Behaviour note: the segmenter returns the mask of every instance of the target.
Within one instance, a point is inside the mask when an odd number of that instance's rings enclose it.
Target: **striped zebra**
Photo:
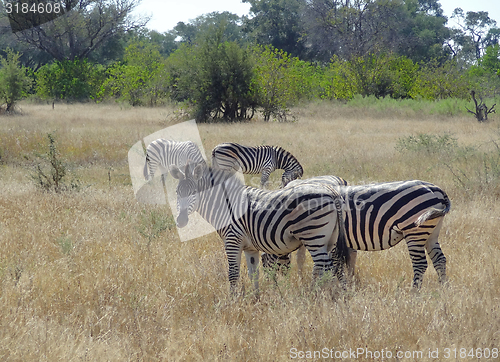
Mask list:
[[[291,260],[291,254],[279,255],[264,253],[262,257],[263,268],[267,268],[276,267],[278,271],[285,272],[290,268]],[[327,184],[333,187],[340,186],[346,186],[348,185],[347,181],[340,177],[331,175],[332,176],[319,176],[309,179],[315,182],[319,182]],[[302,273],[303,266],[305,262],[305,247],[301,246],[296,253],[297,264],[299,273]],[[356,256],[355,250],[348,248],[349,254],[348,273],[353,275],[354,271],[354,266],[351,266]],[[302,181],[295,181],[291,184],[287,185],[292,186],[297,183],[301,183]],[[306,182],[309,180],[302,180]]]
[[[429,256],[438,275],[439,282],[443,284],[446,280],[446,259],[438,242],[438,238],[443,222],[444,216],[449,212],[451,204],[447,194],[437,186],[427,182],[416,180],[383,183],[358,186],[339,186],[338,178],[331,176],[324,176],[301,181],[295,181],[289,184],[289,188],[304,182],[318,182],[322,185],[326,184],[335,188],[345,200],[346,214],[344,221],[347,237],[347,246],[351,249],[348,264],[349,274],[353,276],[357,250],[372,251],[384,250],[394,246],[404,239],[407,244],[414,271],[413,288],[420,288],[424,273],[427,268],[426,251]],[[289,259],[272,255],[263,255],[263,266],[268,267],[277,262],[282,264],[289,265]],[[298,257],[298,264],[302,261]]]
[[[192,163],[196,164],[204,161],[203,157],[197,145],[191,141],[181,142],[164,139],[157,139],[149,144],[146,149],[146,160],[143,173],[146,180],[148,181],[152,179],[158,167],[162,168],[162,174],[167,173],[172,164],[178,167],[185,167],[187,163]]]
[[[184,172],[174,166],[170,170],[173,177],[179,180],[177,188],[177,203],[178,215],[176,222],[178,227],[186,226],[189,220],[189,215],[196,211],[217,230],[224,243],[229,266],[229,279],[231,291],[235,292],[240,270],[241,252],[245,253],[249,276],[258,293],[258,268],[260,251],[278,255],[287,254],[304,245],[310,253],[314,262],[313,275],[318,278],[326,270],[332,270],[344,285],[343,266],[347,252],[342,211],[342,200],[334,189],[327,185],[301,183],[296,186],[274,191],[269,191],[246,186],[230,172],[210,168],[202,163],[192,169],[188,164]]]
[[[266,188],[270,174],[277,169],[283,169],[284,171],[280,188],[285,187],[289,182],[303,176],[303,168],[295,157],[289,152],[278,146],[261,146],[253,147],[243,146],[236,143],[223,143],[216,146],[212,152],[212,167],[228,171],[232,170],[239,171],[246,174],[261,174],[261,187]]]

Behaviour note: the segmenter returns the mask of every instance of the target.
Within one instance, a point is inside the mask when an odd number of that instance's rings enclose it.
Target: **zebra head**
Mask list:
[[[176,220],[177,227],[181,228],[186,226],[189,220],[189,216],[192,212],[197,210],[199,205],[199,197],[198,182],[203,175],[204,169],[201,163],[194,166],[188,163],[185,167],[184,173],[180,168],[175,165],[170,166],[170,172],[173,177],[179,180],[179,183],[176,190],[177,196],[177,206],[178,216]]]

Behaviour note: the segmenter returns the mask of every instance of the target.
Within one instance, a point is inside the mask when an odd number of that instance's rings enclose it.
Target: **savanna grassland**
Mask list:
[[[441,116],[396,107],[389,110],[322,103],[296,108],[296,123],[266,123],[259,119],[247,123],[198,125],[201,138],[207,153],[218,143],[230,141],[251,145],[277,144],[292,152],[303,165],[306,177],[332,174],[341,176],[353,184],[422,178],[443,188],[452,200],[452,210],[445,218],[439,241],[447,258],[448,285],[442,288],[431,265],[425,274],[422,289],[417,293],[411,291],[412,268],[405,242],[383,252],[359,252],[355,282],[345,294],[324,285],[314,286],[311,279],[312,261],[308,257],[304,276],[299,276],[294,263],[288,276],[277,276],[276,282],[261,272],[261,292],[258,301],[250,294],[234,299],[228,294],[227,265],[221,239],[214,233],[195,240],[180,243],[169,207],[140,204],[136,201],[128,172],[127,153],[130,147],[145,136],[178,122],[171,108],[121,108],[115,105],[21,105],[22,113],[0,119],[0,361],[281,361],[315,357],[330,357],[343,351],[346,360],[398,360],[406,361],[455,360],[498,360],[500,341],[500,242],[498,234],[500,222],[500,136],[498,115],[487,123],[477,123],[472,116]],[[39,155],[47,153],[49,132],[55,137],[57,149],[66,166],[65,186],[61,192],[43,191],[35,184],[36,166],[45,163]],[[240,279],[250,292],[249,280],[244,267]],[[259,180],[249,177],[248,182],[256,184]],[[276,171],[272,180],[280,180]]]

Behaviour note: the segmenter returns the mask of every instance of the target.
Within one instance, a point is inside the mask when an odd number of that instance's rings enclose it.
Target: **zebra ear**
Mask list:
[[[193,177],[196,181],[200,179],[203,175],[204,169],[204,164],[202,163],[200,163],[194,168],[193,173]]]
[[[175,165],[171,165],[170,168],[170,174],[176,179],[180,180],[184,180],[185,178],[185,176],[183,172]]]

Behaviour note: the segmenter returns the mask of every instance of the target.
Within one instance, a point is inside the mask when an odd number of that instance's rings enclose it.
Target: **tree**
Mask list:
[[[252,84],[253,69],[249,52],[234,41],[226,41],[225,36],[226,32],[224,26],[214,27],[202,36],[198,36],[195,45],[182,44],[167,60],[167,66],[166,70],[169,75],[169,90],[171,98],[176,101],[186,101],[194,107],[195,118],[199,121],[206,121],[218,119],[229,121],[251,118],[255,107]]]
[[[99,89],[105,78],[105,70],[103,66],[91,63],[86,60],[73,59],[75,60],[69,60],[57,61],[43,66],[36,72],[37,94],[39,97],[52,100],[81,101],[85,101],[91,99],[96,99]]]
[[[480,60],[479,64],[488,72],[499,75],[500,76],[500,44],[495,44],[486,48],[484,56]]]
[[[138,4],[139,0],[61,0],[64,8],[68,10],[66,14],[48,23],[16,33],[18,40],[37,48],[51,55],[54,59],[59,61],[89,58],[94,52],[105,46],[109,48],[115,38],[122,36],[127,31],[146,25],[147,19],[133,20],[130,15],[132,11]]]
[[[436,57],[442,58],[446,55],[441,47],[448,35],[445,25],[446,21],[438,2],[434,0],[418,0],[398,1],[376,0],[310,0],[306,3],[304,14],[306,32],[305,36],[312,49],[321,60],[327,61],[334,55],[347,60],[373,54],[387,53],[388,52],[403,55],[415,61],[426,61]]]
[[[454,40],[461,46],[466,46],[468,41],[472,44],[475,54],[475,59],[479,61],[487,45],[487,41],[491,41],[491,35],[488,39],[489,30],[495,27],[496,21],[492,19],[488,16],[488,12],[483,11],[475,12],[470,11],[464,14],[464,12],[461,8],[457,8],[453,11],[452,18],[457,20],[457,23],[463,33],[457,32],[456,31]],[[490,34],[493,35],[495,31]]]
[[[431,100],[435,100],[451,98],[469,99],[470,95],[469,90],[471,86],[469,77],[463,71],[454,59],[441,64],[435,60],[421,67],[418,72],[409,95],[416,99],[421,98]]]
[[[466,107],[467,111],[472,114],[474,114],[478,122],[483,122],[488,120],[488,114],[497,112],[494,108],[495,108],[496,104],[493,104],[493,106],[489,108],[487,106],[483,101],[481,97],[478,98],[480,98],[480,102],[477,101],[475,95],[475,91],[471,89],[471,96],[474,102],[475,106],[475,111],[471,111]]]
[[[269,45],[282,50],[293,56],[303,58],[307,56],[307,48],[303,36],[304,30],[301,16],[301,12],[305,4],[305,0],[242,0],[251,4],[250,12],[251,16],[244,19],[244,30],[254,42],[260,45]]]
[[[31,84],[31,79],[27,76],[25,68],[19,65],[19,53],[16,53],[10,49],[7,49],[6,53],[6,57],[0,57],[0,98],[5,105],[5,111],[9,113],[13,111],[16,103],[24,96],[26,95],[26,91]]]
[[[446,27],[447,19],[444,15],[441,6],[437,0],[406,0],[405,4],[407,11],[407,16],[399,33],[402,40],[397,50],[400,55],[403,55],[415,62],[427,63],[433,59],[438,59],[441,63],[449,59],[450,53],[443,45],[450,36],[450,30]]]
[[[167,88],[167,75],[164,70],[165,66],[164,60],[158,50],[158,47],[150,42],[141,41],[137,41],[130,44],[126,49],[123,63],[117,63],[110,67],[107,72],[108,76],[101,89],[101,96],[114,96],[126,101],[133,106],[145,104],[152,106],[156,105],[158,100],[166,96]]]
[[[176,35],[171,32],[160,33],[154,30],[151,30],[148,35],[151,43],[157,46],[159,52],[162,56],[166,57],[176,50],[179,47],[176,41]]]
[[[223,29],[223,36],[226,41],[232,41],[240,43],[240,44],[245,42],[245,36],[242,31],[241,27],[242,23],[242,19],[238,15],[228,12],[212,12],[198,17],[190,21],[189,23],[179,22],[170,33],[174,35],[176,38],[180,38],[180,43],[194,44],[201,38],[206,37],[208,33],[212,31],[212,29],[217,28]]]
[[[255,76],[253,80],[258,105],[262,108],[262,113],[266,122],[274,118],[281,121],[286,121],[289,114],[289,108],[295,104],[301,99],[308,98],[312,91],[313,86],[314,70],[312,66],[308,63],[290,55],[284,51],[270,46],[256,46],[253,50]]]

